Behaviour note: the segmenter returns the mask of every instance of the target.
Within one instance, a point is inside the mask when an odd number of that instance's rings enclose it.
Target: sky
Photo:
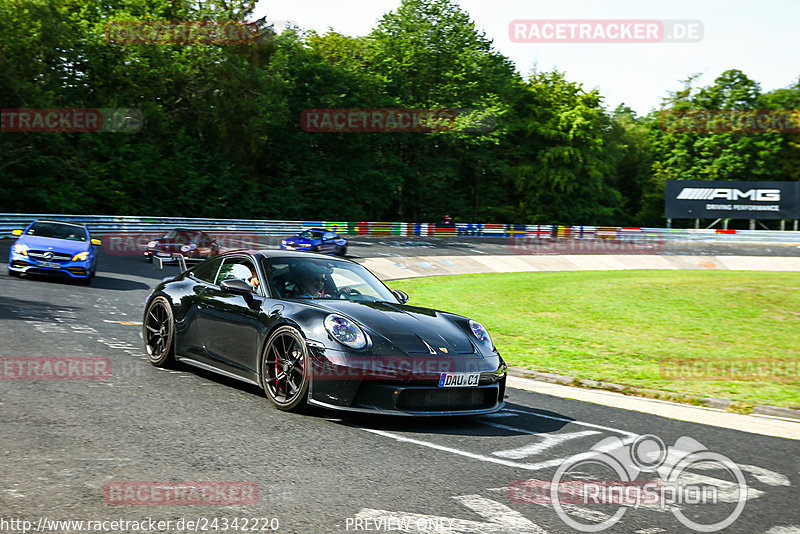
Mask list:
[[[623,102],[640,114],[657,109],[668,92],[683,88],[681,81],[694,74],[702,74],[697,83],[708,86],[725,70],[737,68],[760,84],[764,92],[791,85],[800,78],[800,0],[674,0],[664,1],[640,0],[459,0],[459,4],[494,44],[495,49],[512,60],[522,75],[528,75],[534,67],[546,71],[554,69],[565,72],[568,80],[582,83],[585,89],[599,88],[609,110]],[[623,19],[700,20],[704,35],[698,43],[514,43],[509,36],[509,22],[519,19],[553,20]],[[256,15],[277,21],[290,21],[302,28],[324,33],[330,28],[346,35],[364,35],[370,32],[384,13],[395,10],[402,0],[259,0]]]

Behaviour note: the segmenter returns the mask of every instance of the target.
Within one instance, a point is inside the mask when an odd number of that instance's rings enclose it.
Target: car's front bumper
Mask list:
[[[49,262],[50,263],[57,263],[59,267],[48,266],[42,265],[48,263],[37,260],[24,255],[17,254],[12,251],[9,257],[8,269],[14,272],[26,274],[33,274],[57,276],[65,276],[77,279],[85,279],[91,276],[93,257],[83,261]]]
[[[311,245],[307,245],[303,246],[295,244],[288,243],[286,244],[280,244],[280,248],[284,250],[299,251],[311,251],[314,247]]]
[[[382,360],[345,353],[310,347],[312,355],[311,379],[308,402],[313,405],[339,410],[409,416],[443,416],[488,414],[500,410],[504,404],[507,367],[498,354],[489,358],[463,357],[447,358],[446,370],[453,373],[480,373],[480,380],[476,386],[447,388],[439,386],[441,371],[437,366],[444,361],[442,357],[405,356],[388,358],[390,365],[398,369],[405,367],[405,371],[374,372],[376,362],[379,368]]]

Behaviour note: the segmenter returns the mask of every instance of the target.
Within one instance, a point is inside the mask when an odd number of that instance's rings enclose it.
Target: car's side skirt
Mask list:
[[[176,355],[176,359],[182,363],[184,363],[228,377],[236,379],[253,385],[260,386],[257,381],[226,371],[200,361],[190,358],[184,356]]]

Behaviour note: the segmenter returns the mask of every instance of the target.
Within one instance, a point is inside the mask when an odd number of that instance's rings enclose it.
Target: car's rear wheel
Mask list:
[[[267,342],[261,357],[260,375],[261,379],[261,384],[268,398],[278,409],[288,411],[297,410],[304,406],[307,398],[309,385],[309,376],[308,367],[309,363],[308,352],[304,338],[295,328],[288,326],[282,326],[274,331]]]
[[[151,301],[148,307],[143,326],[143,337],[148,360],[152,365],[160,367],[167,367],[175,363],[173,346],[174,330],[174,319],[171,306],[165,297],[159,295]]]

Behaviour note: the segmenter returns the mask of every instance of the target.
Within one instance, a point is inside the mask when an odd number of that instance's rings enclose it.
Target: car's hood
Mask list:
[[[90,241],[74,241],[63,239],[49,238],[45,237],[24,235],[19,238],[17,243],[25,245],[33,250],[48,250],[56,252],[61,252],[73,254],[89,250],[91,246]]]
[[[332,299],[313,301],[320,307],[347,315],[365,326],[374,334],[382,336],[392,344],[407,354],[433,354],[432,350],[439,354],[475,354],[475,349],[464,330],[454,323],[443,313],[425,308],[379,302],[367,302]]]

